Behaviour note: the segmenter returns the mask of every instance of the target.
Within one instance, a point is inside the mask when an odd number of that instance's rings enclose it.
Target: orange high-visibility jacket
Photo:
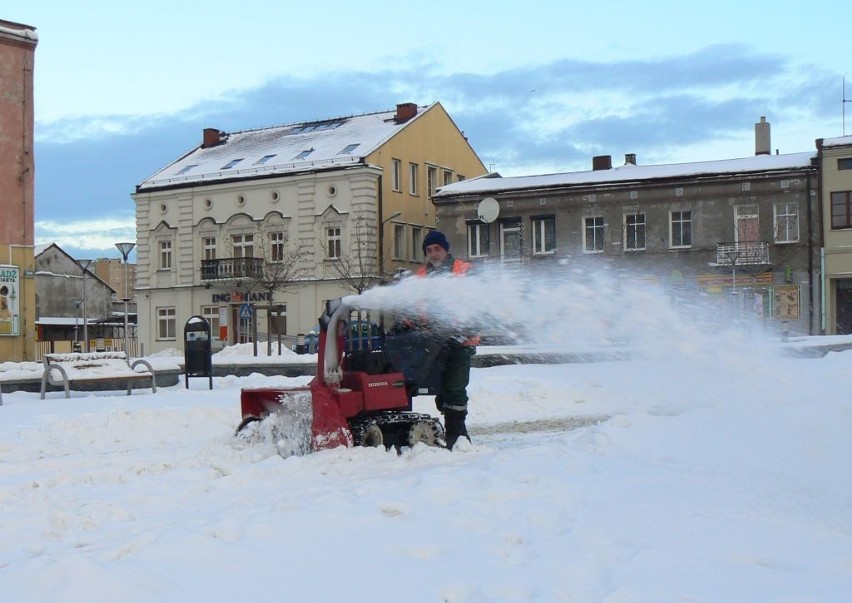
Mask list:
[[[450,269],[450,273],[457,276],[464,275],[471,267],[471,263],[458,259],[454,258]],[[470,346],[475,346],[479,344],[481,339],[477,334],[464,341],[461,345]],[[415,274],[419,277],[423,277],[436,272],[428,272],[428,264],[424,264],[419,268]]]

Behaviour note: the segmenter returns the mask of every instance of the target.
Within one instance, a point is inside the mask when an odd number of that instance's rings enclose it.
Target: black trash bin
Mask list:
[[[203,316],[195,315],[186,321],[184,329],[185,371],[185,383],[187,389],[189,377],[207,377],[209,381],[209,388],[212,389],[212,364],[211,335],[209,322]]]

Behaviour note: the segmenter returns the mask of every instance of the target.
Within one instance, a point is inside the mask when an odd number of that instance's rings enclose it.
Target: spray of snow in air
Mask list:
[[[463,278],[448,275],[429,278],[406,278],[391,285],[373,288],[359,295],[346,298],[346,303],[352,307],[427,318],[430,325],[439,325],[445,329],[474,330],[502,341],[520,344],[531,344],[557,349],[561,347],[576,352],[592,352],[614,346],[627,346],[638,357],[660,357],[727,358],[737,352],[753,357],[757,348],[764,349],[771,339],[759,321],[735,312],[729,296],[700,296],[667,287],[654,277],[620,276],[604,269],[593,273],[563,269],[523,273],[502,269],[484,269]]]

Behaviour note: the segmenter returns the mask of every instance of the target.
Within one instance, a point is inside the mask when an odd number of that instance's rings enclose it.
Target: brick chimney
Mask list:
[[[203,128],[203,139],[202,148],[207,148],[218,145],[220,141],[221,131],[217,129],[213,128]]]
[[[395,120],[398,125],[406,122],[417,115],[417,107],[416,103],[407,102],[409,103],[405,103],[397,104]]]
[[[612,168],[612,161],[610,155],[602,155],[600,156],[596,156],[592,158],[592,167],[593,171],[607,170]]]
[[[766,120],[765,116],[761,116],[759,123],[755,123],[755,155],[771,155],[771,150],[770,125]]]
[[[627,153],[629,154],[625,154],[624,166],[625,165],[636,165],[636,154],[634,153]]]

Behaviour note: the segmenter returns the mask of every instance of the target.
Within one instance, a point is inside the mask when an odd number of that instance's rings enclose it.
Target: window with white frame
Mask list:
[[[775,204],[774,208],[775,218],[775,243],[794,243],[799,241],[799,218],[798,203],[794,202],[780,202]]]
[[[202,238],[203,252],[203,256],[205,260],[216,260],[216,238],[211,236]]]
[[[411,234],[411,261],[421,261],[423,257],[423,252],[421,245],[423,233],[421,227],[412,227]]]
[[[548,216],[535,216],[531,218],[533,255],[547,255],[555,253],[555,218],[552,214]]]
[[[220,315],[220,307],[211,305],[209,306],[201,306],[201,314],[208,322],[210,326],[211,336],[212,339],[219,339],[220,325],[219,319]]]
[[[402,191],[401,176],[401,160],[397,159],[392,159],[392,191]]]
[[[590,217],[584,218],[583,245],[583,249],[584,253],[602,253],[604,250],[604,218],[601,216]]]
[[[444,169],[443,174],[443,185],[448,185],[452,183],[453,179],[453,175],[452,171]]]
[[[628,251],[633,251],[644,250],[646,247],[646,220],[644,212],[637,214],[628,214],[624,216],[624,249]]]
[[[176,312],[175,307],[157,307],[158,335],[158,340],[172,340],[176,339]]]
[[[672,211],[670,214],[670,248],[686,248],[692,246],[692,224],[691,211]]]
[[[419,188],[418,178],[419,172],[419,168],[418,164],[412,163],[409,166],[409,193],[412,195],[418,195]]]
[[[254,234],[235,234],[231,236],[233,244],[233,252],[235,258],[249,258],[254,257]]]
[[[428,166],[427,171],[427,192],[430,197],[434,195],[437,185],[437,168],[433,166]]]
[[[394,259],[405,259],[406,240],[405,233],[405,225],[401,224],[394,224],[393,233],[394,233],[393,246],[393,255]]]
[[[172,240],[161,240],[159,243],[159,270],[172,270]]]
[[[468,237],[468,254],[469,258],[488,257],[490,246],[490,233],[489,224],[479,221],[474,222],[469,222],[467,227]]]
[[[326,250],[328,259],[340,259],[342,252],[342,237],[341,228],[336,226],[330,226],[325,228],[326,236]]]
[[[271,262],[281,262],[284,260],[285,242],[285,236],[283,232],[269,232],[270,251],[269,258]]]

